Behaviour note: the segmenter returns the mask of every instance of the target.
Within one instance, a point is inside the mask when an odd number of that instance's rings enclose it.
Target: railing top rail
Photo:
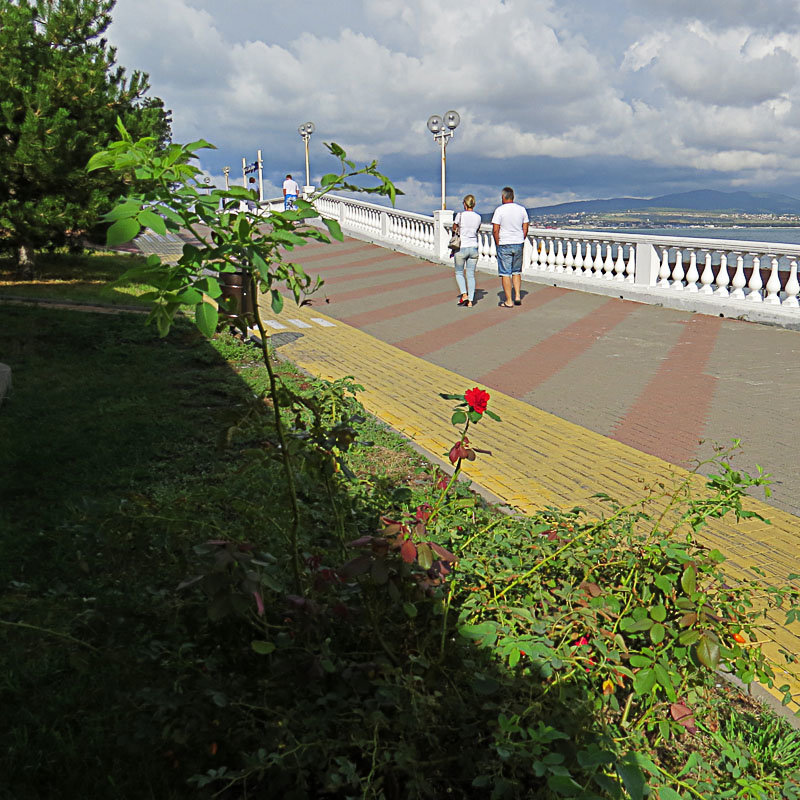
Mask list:
[[[690,248],[715,252],[736,252],[754,254],[778,254],[794,256],[800,256],[800,244],[697,237],[687,237],[579,229],[542,228],[531,226],[528,234],[538,238],[577,239],[635,244],[640,243],[677,249]],[[428,224],[433,224],[433,217],[360,200],[331,194],[326,197],[337,202],[343,202],[405,218],[413,219]],[[480,229],[484,232],[491,232],[491,223],[483,223]]]
[[[431,224],[434,224],[434,218],[430,216],[402,210],[389,206],[371,203],[353,198],[343,197],[339,195],[328,194],[323,197],[340,202],[351,203],[358,206],[395,215],[413,219]]]
[[[686,237],[613,232],[593,230],[571,229],[535,228],[531,226],[528,234],[544,238],[577,238],[627,243],[642,243],[679,249],[689,247],[696,249],[727,252],[732,251],[747,253],[779,253],[800,256],[800,245],[796,244],[729,239]],[[490,231],[492,226],[488,223],[483,223],[481,230]]]

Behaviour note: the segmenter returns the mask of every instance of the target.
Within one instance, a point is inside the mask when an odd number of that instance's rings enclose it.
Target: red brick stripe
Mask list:
[[[434,274],[422,277],[383,282],[376,286],[371,286],[347,292],[338,293],[334,291],[328,295],[332,302],[343,302],[370,296],[385,292],[448,280],[452,280],[452,276],[445,274],[438,270]]]
[[[491,313],[484,311],[480,313],[465,309],[465,317],[432,330],[397,342],[393,345],[420,357],[450,345],[455,344],[470,336],[481,333],[490,328],[507,322],[515,316],[535,309],[565,294],[568,290],[546,286],[529,292],[526,296],[523,307],[513,316],[504,311],[499,314]]]
[[[404,268],[404,264],[408,263],[411,257],[398,254],[392,254],[387,256],[364,259],[358,261],[338,263],[334,265],[325,265],[318,267],[319,271],[324,276],[331,272],[354,268],[360,270],[355,276],[346,276],[333,278],[330,280],[347,280],[354,279],[370,274],[377,274],[370,271],[362,271],[361,267],[378,266],[389,263],[395,262],[398,266],[385,269],[381,274],[391,272],[397,269]],[[430,262],[426,262],[415,260],[412,268],[418,269],[426,266],[430,266]]]
[[[392,304],[379,309],[354,315],[341,320],[355,327],[360,327],[389,320],[451,301],[455,299],[456,294],[451,287],[448,291],[421,298],[417,298],[409,301]]]
[[[284,256],[289,260],[304,264],[306,263],[319,261],[335,257],[339,258],[375,247],[373,244],[361,244],[349,246],[339,245],[334,248],[326,245],[321,253],[308,256],[303,258],[303,247],[297,248],[291,251],[285,251]]]
[[[611,437],[640,450],[680,466],[689,466],[696,453],[714,395],[717,378],[703,373],[715,346],[723,320],[717,317],[697,315],[684,323],[684,331],[647,385],[612,432]]]
[[[637,304],[612,298],[585,316],[538,343],[523,353],[482,376],[479,381],[515,397],[520,398],[560,371],[573,359],[587,351],[593,344],[617,325],[636,309]]]

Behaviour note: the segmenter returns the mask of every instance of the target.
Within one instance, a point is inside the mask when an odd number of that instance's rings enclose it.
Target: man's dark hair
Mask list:
[[[287,179],[291,179],[292,177],[292,175],[291,174],[287,174],[286,177]]]
[[[502,199],[505,201],[514,201],[514,190],[510,187],[507,186],[502,189]]]

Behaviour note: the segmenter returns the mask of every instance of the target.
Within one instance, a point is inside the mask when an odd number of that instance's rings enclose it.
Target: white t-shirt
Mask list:
[[[501,204],[495,211],[492,218],[492,224],[500,224],[499,244],[520,244],[524,242],[523,225],[529,222],[528,213],[524,207],[514,202]]]
[[[283,183],[283,189],[285,195],[290,195],[299,196],[299,185],[295,180],[291,179],[286,179]]]
[[[477,232],[482,222],[480,215],[470,209],[457,214],[454,221],[459,227],[459,233],[461,241],[461,248],[474,247],[478,246]]]

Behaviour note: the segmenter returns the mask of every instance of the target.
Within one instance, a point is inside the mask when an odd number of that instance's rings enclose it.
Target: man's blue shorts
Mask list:
[[[497,245],[496,250],[498,269],[499,276],[508,276],[521,273],[522,269],[523,251],[523,243],[517,244],[507,244]]]
[[[297,198],[297,195],[291,194],[286,194],[284,197],[284,206],[285,210],[293,210],[297,208],[296,202]]]

